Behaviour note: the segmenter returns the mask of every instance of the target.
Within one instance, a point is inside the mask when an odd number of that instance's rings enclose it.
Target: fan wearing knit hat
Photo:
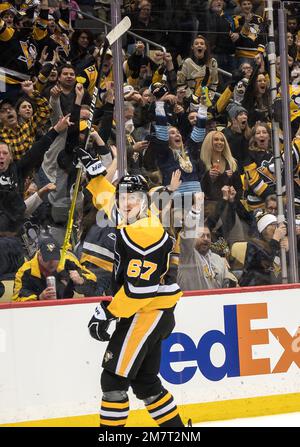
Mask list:
[[[231,120],[236,118],[239,114],[244,113],[248,115],[248,111],[243,107],[239,104],[233,103],[231,103],[226,109]]]
[[[257,225],[258,232],[261,234],[265,231],[267,227],[272,226],[272,230],[276,228],[277,222],[277,218],[275,215],[271,214],[265,214],[258,216]]]
[[[286,243],[286,234],[287,232],[285,223],[278,224],[277,218],[272,214],[257,213],[256,217],[257,221],[257,226],[259,237],[255,238],[248,242],[245,259],[243,273],[240,279],[239,284],[243,286],[264,285],[281,283],[281,273],[280,250],[282,246]]]

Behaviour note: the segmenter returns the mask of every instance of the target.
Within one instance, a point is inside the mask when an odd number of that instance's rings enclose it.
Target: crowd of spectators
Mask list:
[[[281,283],[280,251],[288,248],[286,224],[277,222],[276,181],[272,124],[274,110],[270,94],[270,76],[267,51],[268,27],[264,0],[124,0],[121,12],[131,18],[133,32],[141,36],[141,40],[128,35],[123,38],[124,105],[128,174],[143,174],[153,190],[170,194],[161,215],[171,214],[171,222],[165,225],[176,241],[170,265],[181,287],[186,290]],[[15,279],[14,300],[52,299],[53,294],[47,285],[46,276],[52,274],[65,285],[58,298],[78,292],[86,296],[109,294],[114,254],[114,219],[94,207],[87,176],[83,174],[76,203],[69,258],[62,273],[55,258],[55,268],[48,269],[43,258],[43,247],[62,247],[77,172],[78,148],[85,139],[91,101],[102,51],[103,33],[96,29],[84,29],[84,11],[96,14],[94,0],[75,1],[39,0],[0,2],[0,280]],[[112,50],[105,55],[99,87],[93,127],[89,141],[90,154],[101,159],[107,173],[105,180],[113,187],[117,178],[116,122]],[[287,1],[287,34],[291,108],[294,197],[296,215],[300,213],[300,23],[300,4]],[[276,34],[276,69],[277,95],[280,103],[281,87],[278,39]],[[99,15],[109,20],[109,2],[98,2]],[[143,38],[165,46],[167,53],[151,46],[149,52]],[[274,1],[274,20],[277,25],[276,3]],[[282,156],[282,180],[285,184]]]

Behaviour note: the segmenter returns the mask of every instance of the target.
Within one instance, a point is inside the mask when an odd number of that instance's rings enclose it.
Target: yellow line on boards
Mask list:
[[[211,421],[249,417],[263,416],[267,415],[294,412],[299,411],[300,405],[300,392],[291,394],[277,395],[212,402],[205,403],[189,404],[178,406],[181,415],[185,424],[190,417],[194,423],[207,421]],[[87,415],[29,421],[5,424],[0,424],[0,427],[7,427],[11,426],[18,427],[99,427],[99,415]],[[150,427],[156,425],[151,418],[146,410],[131,410],[129,416],[127,426],[132,427]]]

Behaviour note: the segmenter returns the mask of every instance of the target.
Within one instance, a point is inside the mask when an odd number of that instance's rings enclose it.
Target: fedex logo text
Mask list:
[[[168,339],[163,342],[161,368],[160,372],[163,378],[170,383],[177,384],[185,383],[191,380],[195,374],[198,367],[204,377],[212,381],[218,381],[226,377],[233,377],[287,372],[293,362],[300,368],[300,349],[295,349],[300,343],[300,327],[292,336],[285,327],[260,329],[251,329],[251,320],[264,319],[268,317],[267,303],[259,303],[256,304],[224,305],[224,332],[217,330],[211,330],[202,335],[197,346],[189,335],[182,333],[172,333]],[[281,356],[272,370],[270,358],[252,358],[252,347],[256,345],[268,345],[270,333],[274,336],[284,350]],[[211,349],[216,344],[221,344],[225,352],[225,360],[222,366],[215,366],[211,360]],[[180,372],[173,370],[171,364],[196,360],[197,366],[183,366]],[[177,351],[172,350],[173,345],[181,345],[182,349]]]

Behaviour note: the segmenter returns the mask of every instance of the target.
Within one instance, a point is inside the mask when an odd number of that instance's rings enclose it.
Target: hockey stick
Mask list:
[[[131,25],[131,22],[128,16],[125,16],[122,20],[118,25],[109,32],[105,38],[102,49],[102,52],[98,72],[93,92],[93,95],[90,108],[90,115],[87,124],[85,139],[85,144],[84,149],[86,150],[88,146],[90,132],[92,127],[92,123],[94,115],[98,93],[98,87],[99,81],[101,77],[104,60],[107,51],[110,46],[121,37],[125,33],[127,32]]]
[[[106,53],[109,47],[127,32],[131,25],[130,19],[126,16],[108,33],[104,40],[100,62],[90,107],[90,114],[88,119],[84,145],[84,150],[87,151],[96,105],[98,94],[98,86],[102,73],[102,69]],[[77,175],[70,208],[68,218],[67,226],[64,240],[61,251],[61,256],[58,267],[59,271],[64,269],[66,254],[69,247],[70,239],[73,226],[76,203],[79,190],[82,173],[82,164],[77,169]]]

